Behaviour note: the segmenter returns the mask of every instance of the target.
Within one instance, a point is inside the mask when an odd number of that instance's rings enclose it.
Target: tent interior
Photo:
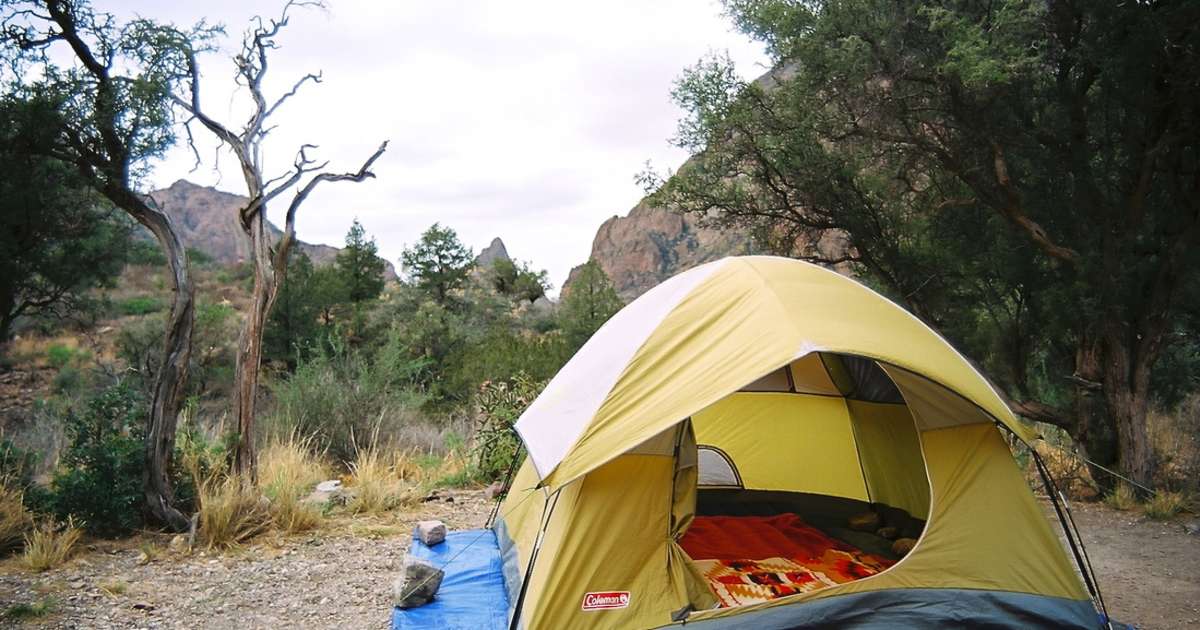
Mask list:
[[[866,357],[814,352],[762,377],[691,417],[696,447],[696,515],[679,542],[699,573],[706,579],[722,607],[732,607],[814,590],[874,575],[895,564],[920,537],[930,512],[930,489],[917,424],[888,368]]]

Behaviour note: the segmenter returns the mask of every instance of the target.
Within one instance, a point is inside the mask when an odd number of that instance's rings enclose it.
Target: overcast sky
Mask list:
[[[657,169],[674,168],[687,157],[668,143],[680,115],[668,94],[680,72],[710,51],[730,53],[743,76],[753,77],[765,71],[763,50],[732,29],[717,3],[707,0],[573,1],[491,0],[431,1],[331,0],[329,11],[296,9],[271,61],[267,91],[278,95],[306,72],[323,71],[324,83],[307,86],[279,115],[265,154],[269,177],[288,167],[300,143],[314,143],[337,170],[355,170],[383,139],[391,140],[388,151],[373,168],[379,178],[362,184],[326,183],[306,202],[296,223],[303,240],[339,245],[355,215],[378,241],[381,254],[393,262],[434,221],[453,227],[476,253],[498,235],[514,257],[548,270],[556,292],[571,267],[586,260],[596,228],[608,217],[626,213],[643,195],[633,178],[649,159]],[[202,60],[204,107],[232,126],[244,118],[246,93],[234,91],[230,61],[251,15],[276,15],[283,2],[213,0],[165,3],[154,0],[123,0],[114,4],[99,0],[99,8],[186,25],[202,18],[227,26],[221,52]],[[223,154],[216,172],[215,144],[201,135],[203,166],[194,172],[191,152],[179,147],[155,168],[149,184],[163,188],[180,178],[244,195],[243,184],[233,159]],[[277,223],[283,204],[277,202],[270,215]]]

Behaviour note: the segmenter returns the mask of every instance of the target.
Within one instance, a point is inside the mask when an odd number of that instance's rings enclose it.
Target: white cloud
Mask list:
[[[299,143],[315,143],[336,169],[353,169],[385,138],[392,143],[375,168],[379,179],[361,184],[330,184],[312,195],[296,224],[302,239],[338,245],[355,215],[378,240],[382,254],[395,262],[401,250],[435,221],[451,226],[477,251],[499,235],[513,255],[547,269],[557,286],[571,267],[587,259],[596,227],[610,216],[627,212],[642,195],[633,178],[648,159],[660,167],[674,167],[687,157],[668,143],[680,114],[668,98],[672,82],[683,69],[710,51],[728,51],[745,77],[760,75],[765,58],[760,48],[732,30],[716,3],[687,0],[584,2],[537,0],[410,2],[331,0],[330,11],[296,10],[273,58],[267,89],[280,93],[305,72],[323,70],[324,83],[306,88],[280,114],[265,155],[271,173],[288,167]],[[205,107],[230,122],[242,119],[245,93],[233,93],[231,55],[252,15],[275,15],[283,3],[221,1],[171,4],[147,0],[127,0],[116,5],[116,12],[187,24],[202,18],[225,24],[230,36],[222,42],[222,53],[203,59]],[[202,137],[204,168],[192,173],[192,154],[180,146],[155,168],[150,183],[163,187],[180,178],[238,193],[245,191],[232,158],[222,156],[219,175],[212,170],[215,144]]]

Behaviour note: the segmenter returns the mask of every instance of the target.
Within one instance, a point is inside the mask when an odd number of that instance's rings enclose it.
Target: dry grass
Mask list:
[[[1128,511],[1137,507],[1138,503],[1136,493],[1132,486],[1124,482],[1120,482],[1109,495],[1104,498],[1104,502],[1109,506],[1115,509],[1123,511]]]
[[[20,548],[24,542],[26,536],[30,534],[34,528],[34,518],[25,506],[23,494],[19,489],[10,488],[7,484],[0,483],[0,555],[6,555]]]
[[[197,525],[197,540],[208,549],[235,546],[269,530],[272,524],[270,503],[247,478],[236,475],[216,475],[198,484],[200,506]]]
[[[71,555],[76,544],[82,536],[83,531],[72,518],[68,518],[67,522],[62,524],[49,520],[40,523],[26,536],[23,562],[29,568],[35,571],[44,571],[62,565]]]
[[[1156,520],[1167,520],[1182,512],[1188,504],[1188,498],[1183,492],[1158,491],[1143,506],[1144,513],[1149,517]]]
[[[259,459],[259,479],[264,492],[271,501],[270,508],[272,518],[276,527],[285,532],[292,533],[313,529],[321,523],[323,516],[319,507],[303,500],[317,484],[330,477],[330,471],[313,452],[311,440],[298,438],[293,434],[286,439],[271,443],[262,452]]]
[[[127,593],[129,589],[129,583],[119,578],[111,578],[98,584],[98,588],[103,592],[111,597],[123,595]]]
[[[377,514],[416,501],[416,493],[403,481],[398,473],[395,461],[389,462],[378,446],[369,446],[356,446],[356,453],[354,461],[350,463],[350,484],[353,494],[347,506],[355,514]]]
[[[1157,484],[1161,487],[1174,487],[1194,492],[1200,489],[1200,394],[1191,394],[1170,412],[1155,410],[1147,415],[1147,428],[1148,436],[1159,460]]]

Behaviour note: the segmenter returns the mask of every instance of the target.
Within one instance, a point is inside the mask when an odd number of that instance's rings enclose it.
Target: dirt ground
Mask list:
[[[1188,514],[1169,522],[1152,521],[1135,512],[1121,512],[1096,503],[1072,503],[1072,511],[1099,581],[1101,592],[1111,616],[1117,620],[1153,630],[1200,628],[1200,536],[1186,533],[1183,524],[1197,519]]]
[[[31,628],[238,628],[387,628],[390,616],[390,584],[398,569],[415,520],[438,517],[455,529],[481,527],[491,506],[478,491],[453,492],[454,502],[433,501],[410,513],[335,521],[319,534],[258,542],[240,550],[216,555],[197,553],[187,556],[166,550],[165,538],[148,536],[118,544],[95,544],[64,568],[32,575],[12,560],[0,564],[0,611],[21,603],[49,602],[48,612],[19,621]],[[1182,523],[1195,519],[1193,515],[1170,523],[1153,522],[1135,513],[1118,512],[1097,504],[1074,505],[1076,516],[1111,613],[1116,619],[1150,629],[1200,628],[1200,536],[1186,534]],[[17,619],[1,619],[0,626],[16,625]]]

